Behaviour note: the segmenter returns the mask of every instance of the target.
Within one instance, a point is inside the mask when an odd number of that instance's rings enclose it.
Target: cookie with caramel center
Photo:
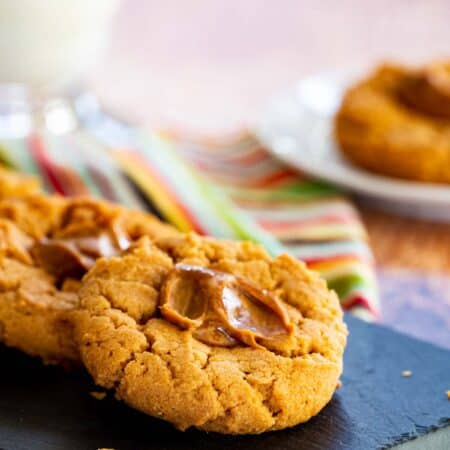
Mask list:
[[[97,384],[115,390],[116,396],[131,406],[150,415],[170,422],[182,431],[192,426],[203,430],[233,434],[256,433],[289,427],[305,421],[318,413],[332,397],[342,370],[342,358],[347,335],[339,302],[334,292],[328,290],[325,282],[303,264],[286,255],[272,259],[261,246],[248,242],[226,241],[190,234],[153,240],[141,239],[120,256],[98,260],[85,277],[80,292],[81,309],[76,313],[75,328],[82,359]]]
[[[129,210],[120,206],[87,198],[65,199],[57,196],[31,195],[26,197],[0,200],[0,340],[7,345],[21,350],[31,355],[41,357],[46,363],[79,362],[78,350],[73,339],[73,331],[68,317],[78,306],[78,290],[83,276],[94,264],[97,259],[118,255],[140,237],[146,235],[153,238],[177,233],[173,228],[162,223],[150,214]]]
[[[335,120],[335,134],[341,153],[354,164],[370,171],[389,176],[419,181],[446,184],[450,184],[450,64],[440,63],[420,69],[411,69],[391,64],[382,66],[364,80],[351,87],[345,94]]]

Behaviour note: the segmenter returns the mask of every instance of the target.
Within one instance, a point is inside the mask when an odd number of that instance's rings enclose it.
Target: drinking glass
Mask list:
[[[70,132],[78,126],[85,110],[96,106],[95,97],[83,88],[83,80],[86,74],[101,57],[108,43],[112,21],[120,0],[0,0],[0,138],[22,138],[36,129],[49,131],[58,134]]]

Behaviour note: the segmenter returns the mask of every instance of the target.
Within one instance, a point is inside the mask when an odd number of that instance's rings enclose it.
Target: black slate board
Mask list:
[[[281,449],[290,450],[339,449],[364,450],[387,447],[422,434],[429,430],[450,425],[450,403],[444,392],[450,388],[450,352],[407,337],[379,326],[369,325],[350,317],[346,317],[351,334],[345,357],[345,374],[342,379],[343,385],[331,402],[319,415],[306,424],[284,431],[269,433],[259,436],[229,437],[203,433],[194,430],[180,433],[167,424],[134,411],[109,397],[99,402],[87,394],[95,388],[84,373],[66,373],[60,368],[44,367],[36,360],[27,357],[13,350],[0,349],[0,450],[86,450],[104,447],[119,450],[171,449],[198,450],[231,449],[235,450],[250,449],[266,450]],[[409,378],[402,378],[402,370],[411,370],[414,374]]]

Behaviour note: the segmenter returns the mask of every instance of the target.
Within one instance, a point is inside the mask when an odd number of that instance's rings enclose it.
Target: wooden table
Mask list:
[[[110,50],[106,59],[93,74],[91,83],[103,100],[124,115],[151,126],[179,126],[204,133],[221,133],[252,122],[258,115],[269,96],[307,74],[323,70],[366,66],[383,59],[421,60],[450,54],[450,8],[446,0],[420,0],[412,2],[406,0],[369,2],[320,0],[244,0],[165,0],[126,0],[117,18]],[[378,265],[383,314],[382,321],[388,325],[450,348],[450,225],[439,225],[399,218],[364,209],[362,215],[367,226]]]

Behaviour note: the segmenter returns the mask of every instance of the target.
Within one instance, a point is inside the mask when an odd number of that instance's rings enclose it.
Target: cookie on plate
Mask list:
[[[446,184],[450,183],[450,118],[445,116],[446,110],[450,111],[450,77],[444,69],[428,69],[424,71],[413,70],[395,65],[384,65],[376,70],[373,74],[347,91],[335,119],[335,135],[341,151],[351,162],[370,171],[389,176],[413,180]],[[436,117],[438,112],[442,117]],[[434,74],[434,78],[429,75]]]
[[[74,322],[82,360],[98,385],[115,390],[117,397],[129,405],[150,415],[170,422],[183,431],[192,426],[205,430],[232,434],[255,433],[285,428],[306,421],[319,412],[332,397],[342,370],[342,357],[347,335],[339,302],[334,292],[328,290],[325,282],[303,264],[286,255],[271,259],[262,247],[253,243],[224,241],[188,234],[151,241],[144,237],[121,256],[98,261],[85,277],[79,292],[81,307]]]
[[[72,199],[38,195],[17,199],[0,201],[0,341],[9,346],[17,348],[31,355],[41,357],[46,363],[75,362],[79,360],[78,351],[73,341],[72,328],[67,316],[78,304],[77,293],[81,278],[99,257],[109,257],[118,254],[144,234],[153,238],[178,233],[171,227],[162,223],[151,215],[93,199]]]

